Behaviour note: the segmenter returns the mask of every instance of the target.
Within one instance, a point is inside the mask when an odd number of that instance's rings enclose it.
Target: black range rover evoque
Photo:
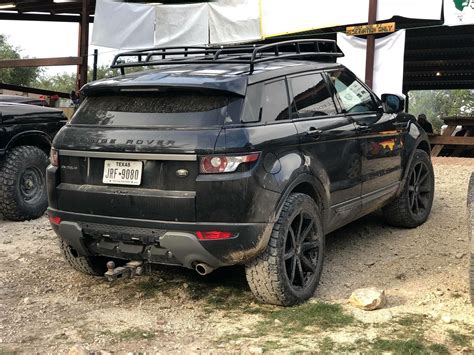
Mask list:
[[[389,225],[413,228],[425,222],[431,210],[434,191],[434,178],[427,136],[411,115],[403,113],[404,100],[396,95],[383,95],[381,100],[351,72],[334,61],[342,54],[333,40],[298,40],[267,45],[220,48],[161,48],[126,53],[116,57],[112,67],[122,69],[133,66],[150,66],[154,69],[88,84],[81,91],[86,98],[71,121],[54,139],[48,171],[49,215],[66,259],[75,269],[93,275],[104,274],[107,260],[128,260],[184,266],[205,274],[221,266],[244,264],[249,287],[260,301],[289,306],[313,296],[321,274],[326,234],[381,207]]]

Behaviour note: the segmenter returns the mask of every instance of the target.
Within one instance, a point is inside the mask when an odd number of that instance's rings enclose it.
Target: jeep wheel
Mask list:
[[[277,222],[274,227],[266,250],[246,266],[246,275],[250,288],[257,299],[266,303],[288,306],[303,302],[313,296],[319,281],[322,269],[324,252],[324,237],[319,210],[311,197],[300,193],[294,193],[289,196],[284,205]]]
[[[76,250],[72,248],[59,236],[59,244],[60,250],[64,258],[69,265],[76,270],[87,275],[98,276],[104,276],[104,274],[107,270],[106,263],[113,259],[97,256],[83,256],[79,254]]]
[[[0,170],[0,212],[8,219],[16,221],[28,220],[38,218],[44,214],[47,206],[47,195],[45,181],[45,175],[48,162],[48,157],[41,149],[31,146],[20,146],[12,149],[7,153],[6,158]]]
[[[426,152],[422,150],[416,150],[414,157],[409,170],[405,186],[399,197],[383,208],[385,219],[388,224],[399,227],[412,228],[416,227],[424,223],[427,219],[430,213],[434,196],[435,181],[433,169],[430,158]]]

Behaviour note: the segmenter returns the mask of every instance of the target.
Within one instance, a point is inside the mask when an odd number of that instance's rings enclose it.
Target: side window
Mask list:
[[[261,84],[255,84],[247,87],[247,91],[241,120],[242,123],[258,122],[260,119],[260,109],[261,109],[263,85]]]
[[[262,122],[273,122],[278,121],[285,120],[289,119],[289,107],[287,89],[286,85],[286,81],[283,79],[278,81],[270,83],[265,85],[264,90],[263,99],[263,103]]]
[[[320,74],[312,74],[291,78],[290,81],[294,97],[292,103],[297,111],[292,114],[293,118],[300,118],[324,116],[328,116],[337,114],[335,106],[331,95],[323,78]]]
[[[339,100],[343,110],[348,113],[355,113],[372,112],[377,110],[377,105],[374,101],[370,92],[359,82],[355,76],[346,71],[336,71],[328,73],[328,74],[335,88],[338,99]]]

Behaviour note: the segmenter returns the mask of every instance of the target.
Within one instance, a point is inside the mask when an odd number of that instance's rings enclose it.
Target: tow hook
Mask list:
[[[106,265],[108,270],[104,275],[108,281],[112,282],[118,279],[132,278],[133,277],[142,275],[144,270],[142,261],[131,261],[124,265],[125,266],[115,267],[115,263],[113,261],[109,261]]]

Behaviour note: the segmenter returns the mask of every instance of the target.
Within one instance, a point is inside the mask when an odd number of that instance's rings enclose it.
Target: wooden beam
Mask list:
[[[0,83],[0,89],[3,89],[13,91],[23,92],[36,94],[48,96],[58,95],[60,97],[68,99],[70,98],[69,93],[64,93],[56,91],[40,89],[22,86]]]
[[[446,136],[442,135],[444,136],[431,136],[430,139],[430,144],[435,145],[467,145],[474,146],[474,137],[452,136]]]
[[[14,59],[0,60],[0,68],[28,67],[56,66],[71,65],[79,65],[83,62],[82,58],[78,57],[57,57],[55,58],[44,58],[22,59]]]
[[[88,80],[87,76],[88,72],[88,57],[89,35],[89,25],[88,18],[90,10],[90,0],[82,0],[82,9],[81,20],[79,30],[79,56],[83,58],[82,63],[78,67],[78,89],[82,88],[86,84]]]
[[[54,22],[58,22],[79,23],[81,19],[79,15],[58,15],[44,14],[14,13],[0,12],[0,20],[5,20],[28,21],[37,21]],[[93,23],[94,19],[92,16],[89,16],[89,23]]]
[[[374,61],[375,55],[375,35],[368,35],[367,40],[366,60],[365,81],[367,85],[371,88],[373,87]],[[368,21],[368,25],[372,25],[376,23],[377,17],[377,10],[378,0],[370,0],[369,7]]]

